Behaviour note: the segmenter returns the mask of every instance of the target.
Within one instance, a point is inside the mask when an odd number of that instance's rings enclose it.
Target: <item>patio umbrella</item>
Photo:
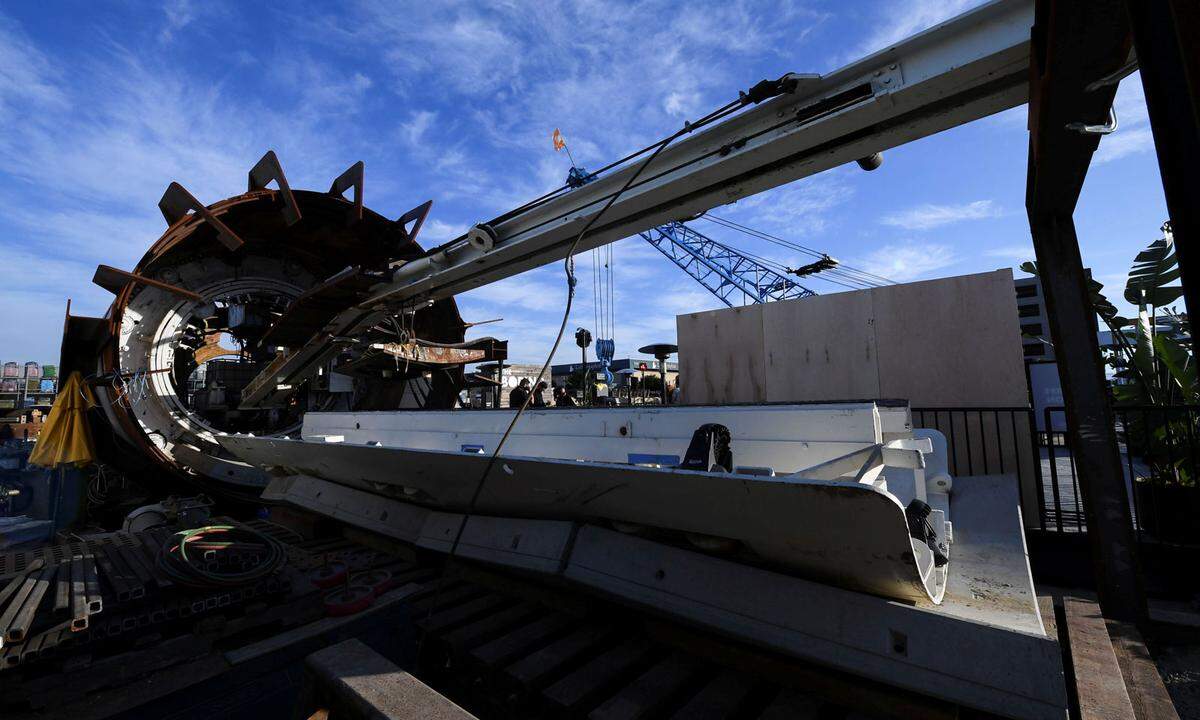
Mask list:
[[[69,464],[82,466],[95,461],[95,450],[86,413],[88,409],[96,405],[95,397],[78,372],[73,372],[62,385],[39,436],[34,450],[29,459],[29,464],[49,468],[54,468]]]

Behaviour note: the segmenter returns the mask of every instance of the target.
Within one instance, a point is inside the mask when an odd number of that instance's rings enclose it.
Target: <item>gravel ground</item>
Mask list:
[[[1180,644],[1159,642],[1152,645],[1150,649],[1163,680],[1180,716],[1184,720],[1200,720],[1200,643]]]

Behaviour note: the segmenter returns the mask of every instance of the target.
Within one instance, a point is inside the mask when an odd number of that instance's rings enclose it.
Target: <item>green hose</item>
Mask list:
[[[232,587],[248,584],[274,573],[286,559],[285,547],[275,539],[244,526],[214,525],[175,532],[159,551],[157,568],[174,582],[186,586],[202,588],[215,587]]]

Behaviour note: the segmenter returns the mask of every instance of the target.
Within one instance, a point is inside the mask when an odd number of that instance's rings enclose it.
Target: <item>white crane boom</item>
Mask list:
[[[1032,0],[995,0],[824,76],[792,75],[793,89],[688,136],[662,151],[591,228],[576,250],[583,251],[746,197],[1025,103],[1028,99]],[[242,407],[276,405],[336,351],[338,340],[359,334],[396,310],[460,293],[563,258],[582,228],[621,189],[643,161],[638,158],[590,183],[494,223],[487,233],[478,228],[396,269],[391,282],[379,284],[367,300],[341,313],[302,347],[280,357],[246,388]]]

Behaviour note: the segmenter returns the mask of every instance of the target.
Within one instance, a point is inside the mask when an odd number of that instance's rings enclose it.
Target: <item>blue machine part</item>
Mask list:
[[[741,292],[743,304],[752,304],[813,296],[814,292],[735,249],[713,240],[680,222],[673,222],[641,233],[642,237],[705,287],[729,307],[733,307]]]
[[[573,188],[581,187],[595,179],[595,175],[587,172],[585,168],[572,166],[569,171],[566,181],[567,185]]]
[[[628,463],[633,464],[654,464],[668,466],[675,466],[680,464],[680,457],[677,455],[638,453],[628,453]]]
[[[610,368],[615,355],[615,344],[613,339],[597,339],[595,342],[595,350],[597,358],[601,365],[600,373],[604,378],[605,383],[611,386],[614,384],[615,378]]]

